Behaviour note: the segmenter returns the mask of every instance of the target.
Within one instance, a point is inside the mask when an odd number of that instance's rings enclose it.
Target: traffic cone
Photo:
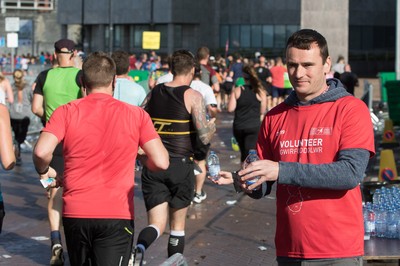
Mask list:
[[[386,149],[381,151],[380,158],[380,164],[379,175],[378,177],[379,181],[389,181],[396,180],[398,179],[397,168],[395,162],[393,150],[389,149]]]
[[[385,123],[382,141],[380,145],[381,147],[385,149],[397,147],[399,146],[399,144],[396,140],[395,133],[393,129],[393,121],[390,119],[385,119]]]

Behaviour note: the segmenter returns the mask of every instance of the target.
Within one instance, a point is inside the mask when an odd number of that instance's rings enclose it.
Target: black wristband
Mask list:
[[[40,171],[35,167],[36,172],[40,175],[44,175],[44,174],[48,173],[49,169],[49,166],[47,166],[47,168],[43,171],[42,172]]]
[[[241,186],[240,178],[237,172],[237,171],[233,172],[232,171],[232,175],[234,188],[237,194],[238,193],[243,192],[243,190]]]

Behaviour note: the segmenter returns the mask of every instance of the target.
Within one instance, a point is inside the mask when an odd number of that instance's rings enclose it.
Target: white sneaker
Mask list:
[[[201,191],[201,194],[195,193],[193,200],[193,202],[200,204],[201,202],[207,198],[207,194],[203,191]]]
[[[142,266],[144,263],[144,251],[140,248],[136,247],[135,250],[133,262],[134,264],[132,265],[137,266]]]
[[[64,265],[64,260],[63,249],[61,244],[56,244],[52,246],[52,256],[50,261],[50,265],[52,266],[55,266]]]

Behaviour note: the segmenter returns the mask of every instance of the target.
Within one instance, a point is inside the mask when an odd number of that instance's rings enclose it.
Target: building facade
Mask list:
[[[245,3],[239,0],[117,0],[1,0],[2,6],[1,18],[17,16],[22,20],[31,21],[31,35],[29,45],[18,47],[18,53],[29,50],[30,54],[37,54],[44,50],[52,50],[53,41],[63,36],[71,38],[81,45],[86,53],[99,50],[108,51],[122,49],[137,54],[150,51],[142,48],[142,31],[160,31],[160,48],[156,53],[163,54],[170,53],[177,49],[185,48],[195,52],[198,47],[204,45],[208,46],[214,55],[238,52],[247,57],[252,58],[256,52],[262,52],[269,57],[284,56],[285,42],[291,33],[301,28],[314,28],[326,36],[333,63],[340,54],[351,64],[354,71],[360,75],[372,76],[381,71],[394,71],[396,24],[396,0],[373,1],[369,0],[250,0]],[[5,19],[0,19],[0,37],[5,35],[3,24]],[[32,4],[36,9],[25,10],[22,6]],[[7,4],[17,3],[14,7],[2,8]],[[37,9],[41,6],[52,7],[48,9]]]

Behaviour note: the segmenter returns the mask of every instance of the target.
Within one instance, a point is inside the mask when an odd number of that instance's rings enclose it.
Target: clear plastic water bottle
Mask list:
[[[258,161],[259,159],[259,158],[255,149],[251,149],[250,148],[249,153],[245,160],[243,164],[243,169],[246,169],[249,164],[255,161]],[[249,186],[255,183],[259,180],[259,178],[261,177],[257,176],[251,179],[246,180],[246,185]]]
[[[375,227],[376,229],[376,236],[379,237],[385,237],[387,232],[387,218],[386,211],[383,206],[378,206],[376,210],[375,209],[376,217]]]
[[[209,174],[212,180],[216,181],[220,178],[219,174],[220,170],[220,164],[219,159],[217,155],[214,151],[210,151],[210,153],[207,159],[207,163]]]
[[[375,228],[375,213],[373,209],[372,208],[372,204],[369,202],[367,202],[363,209],[364,213],[364,224],[365,234],[365,238],[368,239],[371,237],[375,236],[376,233]]]
[[[389,238],[397,238],[397,222],[398,220],[397,213],[394,208],[395,207],[390,206],[387,213],[387,230],[386,237]]]

